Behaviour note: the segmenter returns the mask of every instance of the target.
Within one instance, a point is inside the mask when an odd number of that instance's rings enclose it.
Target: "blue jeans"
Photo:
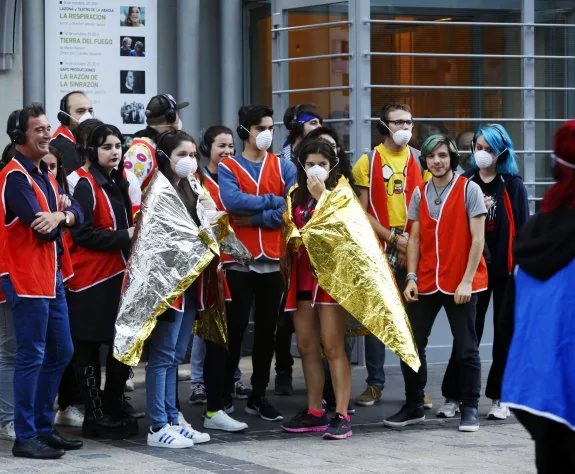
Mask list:
[[[385,383],[385,374],[384,370],[385,356],[385,345],[376,337],[370,334],[370,335],[365,336],[365,354],[367,374],[368,374],[366,381],[367,385],[376,385],[383,388]]]
[[[14,328],[16,337],[17,353],[14,377],[14,416],[16,440],[28,440],[39,434],[48,434],[52,432],[53,407],[63,372],[73,356],[73,345],[71,337],[67,306],[61,274],[58,270],[56,280],[56,298],[30,298],[18,297],[8,276],[2,277],[2,287],[7,299],[8,304],[12,307]]]
[[[206,345],[203,339],[196,335],[194,335],[190,359],[191,383],[204,383],[203,371],[206,352]],[[234,373],[234,381],[240,381],[242,373],[239,366]]]
[[[174,322],[159,321],[153,331],[149,343],[149,357],[146,369],[146,393],[148,413],[152,429],[158,429],[167,424],[178,424],[178,410],[176,406],[177,384],[177,375],[178,365],[184,362],[197,310],[195,284],[185,292],[185,306],[183,312],[174,311],[175,317]]]
[[[0,426],[14,420],[14,405],[13,382],[16,359],[16,340],[14,331],[12,311],[7,303],[0,303]]]

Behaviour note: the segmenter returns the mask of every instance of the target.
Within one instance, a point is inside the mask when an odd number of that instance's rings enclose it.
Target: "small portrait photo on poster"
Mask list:
[[[145,27],[145,8],[138,6],[120,6],[120,26],[133,27]]]
[[[144,124],[145,120],[145,106],[143,103],[135,101],[129,102],[125,101],[121,107],[120,113],[122,118],[122,124]]]
[[[145,37],[135,36],[120,36],[120,42],[121,46],[120,53],[121,56],[145,57]]]
[[[120,73],[120,90],[122,94],[145,94],[145,71],[121,70]]]

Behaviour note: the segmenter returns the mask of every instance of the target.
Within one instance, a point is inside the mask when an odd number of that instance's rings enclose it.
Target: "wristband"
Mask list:
[[[418,278],[416,274],[411,272],[407,274],[405,281],[414,281],[417,285],[418,281]]]

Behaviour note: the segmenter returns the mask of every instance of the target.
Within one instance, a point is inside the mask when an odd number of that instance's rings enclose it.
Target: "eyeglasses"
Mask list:
[[[394,125],[399,127],[404,125],[411,126],[414,124],[414,120],[397,120],[393,121],[388,121],[388,123],[394,124]]]

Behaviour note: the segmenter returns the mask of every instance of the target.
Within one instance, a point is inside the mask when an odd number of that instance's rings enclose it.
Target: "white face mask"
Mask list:
[[[265,130],[261,132],[256,136],[256,144],[257,148],[261,151],[265,151],[266,150],[271,146],[273,139],[273,133],[269,130]]]
[[[392,134],[392,138],[395,144],[399,146],[404,146],[408,144],[412,137],[412,132],[408,130],[403,129],[397,131]],[[380,121],[391,133],[391,131],[386,123],[380,119]]]
[[[177,125],[177,129],[178,131],[183,129],[183,124],[181,119],[178,119]]]
[[[492,166],[494,160],[491,154],[484,150],[480,150],[474,153],[474,155],[475,161],[478,167],[482,169],[484,169],[488,168]]]
[[[197,160],[188,156],[182,158],[175,164],[174,169],[176,175],[180,178],[186,178],[197,171],[198,167]]]
[[[80,124],[87,120],[92,119],[94,118],[93,114],[88,111],[87,111],[77,120],[78,124]]]
[[[329,174],[329,171],[328,171],[323,167],[319,165],[314,165],[308,169],[307,168],[306,173],[308,177],[313,177],[313,176],[317,177],[320,181],[324,182],[327,178]]]

